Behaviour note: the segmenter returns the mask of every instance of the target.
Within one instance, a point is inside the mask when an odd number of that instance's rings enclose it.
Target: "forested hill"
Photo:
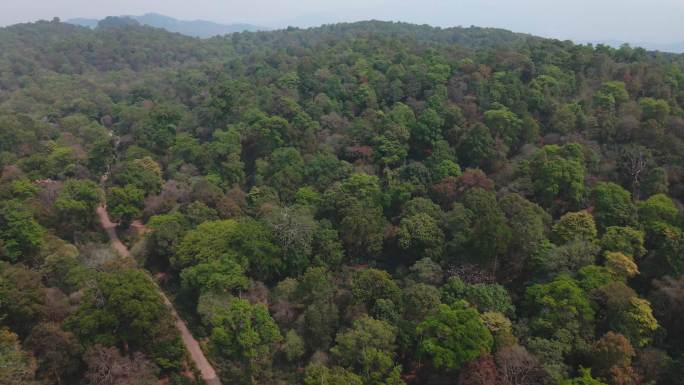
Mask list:
[[[386,385],[678,385],[684,377],[684,215],[684,57],[630,48],[593,47],[487,28],[440,28],[374,21],[232,35],[202,40],[112,19],[93,30],[52,21],[0,28],[0,384],[185,384],[198,377],[155,285],[138,266],[150,271],[185,321],[225,384]],[[104,204],[135,260],[116,255],[96,220],[94,210]]]

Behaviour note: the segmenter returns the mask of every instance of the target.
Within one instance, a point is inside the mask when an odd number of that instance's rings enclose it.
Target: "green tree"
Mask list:
[[[250,379],[250,383],[255,383],[264,369],[268,368],[274,352],[275,345],[281,341],[282,337],[278,328],[265,307],[260,304],[252,305],[245,299],[232,298],[229,302],[227,307],[216,309],[211,321],[212,327],[209,343],[212,350],[218,357],[224,357],[242,363],[245,376]]]
[[[562,385],[605,385],[604,383],[596,379],[591,376],[591,371],[588,369],[582,368],[580,371],[581,376],[576,378],[563,381]]]
[[[488,128],[482,124],[475,124],[464,133],[458,148],[459,158],[464,162],[463,165],[469,167],[479,167],[484,165],[493,158],[495,154],[494,147],[494,140]]]
[[[363,379],[351,371],[338,366],[330,368],[320,363],[312,363],[306,367],[304,378],[304,385],[363,385],[364,383]]]
[[[96,183],[88,180],[80,180],[70,179],[64,183],[57,199],[54,204],[61,225],[62,233],[72,237],[74,232],[88,230],[93,224],[95,216],[95,208],[102,203],[103,196],[102,191]]]
[[[112,182],[120,186],[132,185],[144,191],[146,195],[157,194],[161,188],[162,182],[162,171],[160,165],[153,159],[149,156],[141,156],[143,157],[124,162],[119,168],[115,168],[112,173]]]
[[[572,212],[564,214],[553,227],[553,234],[556,241],[561,244],[580,239],[578,240],[595,241],[597,234],[597,228],[593,217],[588,211],[581,211],[577,212]]]
[[[514,314],[515,308],[507,291],[504,287],[498,284],[479,283],[475,284],[467,284],[457,277],[451,277],[441,289],[441,298],[444,303],[449,304],[464,300],[474,305],[482,312],[498,312],[504,314],[510,315]]]
[[[224,220],[222,221],[213,221],[202,223],[195,229],[186,233],[178,244],[176,250],[175,254],[171,259],[171,265],[178,270],[195,265],[201,262],[206,262],[217,259],[221,256],[231,251],[231,240],[238,223],[234,220]]]
[[[289,330],[286,334],[284,339],[283,346],[283,350],[285,354],[287,360],[291,362],[295,362],[301,359],[305,352],[305,343],[303,339],[293,330]]]
[[[639,104],[642,110],[642,119],[647,120],[652,119],[657,121],[661,124],[665,124],[668,116],[670,112],[670,107],[666,100],[650,98],[651,97],[646,97],[639,100]]]
[[[601,182],[595,186],[591,194],[594,206],[594,214],[597,224],[600,229],[605,229],[610,226],[631,226],[635,224],[636,220],[636,208],[632,201],[631,194],[620,186],[614,183],[608,182]]]
[[[403,290],[403,302],[405,310],[405,318],[415,322],[423,320],[427,315],[433,313],[437,308],[440,303],[440,292],[436,287],[421,283],[416,283],[410,285]]]
[[[196,295],[200,295],[207,292],[220,293],[230,293],[236,290],[244,290],[248,288],[249,284],[249,280],[244,274],[244,268],[236,262],[237,258],[233,256],[225,255],[220,258],[200,263],[182,270],[180,275],[182,287],[187,290]]]
[[[201,263],[219,259],[224,255],[235,256],[238,263],[257,278],[267,280],[272,278],[278,273],[281,263],[279,247],[273,243],[272,235],[265,225],[253,219],[245,219],[238,222],[234,220],[211,221],[200,224],[196,229],[187,232],[176,248],[176,252],[171,261],[172,266],[177,269],[181,269]]]
[[[659,327],[658,322],[653,314],[650,302],[646,300],[634,296],[625,301],[614,303],[609,307],[610,317],[610,324],[614,330],[623,334],[628,337],[633,345],[639,347],[644,347],[651,343],[655,334]]]
[[[416,327],[419,340],[418,353],[423,356],[429,356],[436,368],[452,371],[458,370],[466,363],[480,356],[489,352],[493,343],[493,338],[490,332],[480,319],[480,315],[464,301],[454,302],[451,306],[441,305],[436,314],[428,317]]]
[[[398,330],[395,327],[384,321],[374,319],[365,315],[354,321],[351,329],[344,332],[338,333],[335,340],[336,344],[331,350],[332,355],[341,366],[346,367],[350,367],[358,364],[366,350],[373,349],[387,353],[392,356],[396,347],[395,342]]]
[[[443,252],[444,235],[436,220],[424,213],[420,213],[401,219],[400,226],[398,232],[398,239],[400,248],[410,253],[412,257],[418,258],[423,257],[439,260]]]
[[[518,144],[521,138],[521,133],[523,126],[523,121],[514,113],[504,106],[498,104],[497,108],[484,112],[484,121],[487,126],[492,132],[494,137],[500,138],[510,147]]]
[[[263,183],[271,186],[277,190],[281,198],[285,201],[291,201],[297,188],[300,187],[304,177],[304,163],[298,150],[290,147],[276,149],[266,160],[258,160],[256,164],[257,170],[256,178],[258,183]]]
[[[656,194],[644,201],[639,202],[637,206],[638,208],[639,220],[643,225],[648,233],[657,229],[659,223],[670,224],[675,224],[675,221],[679,212],[673,201],[669,197],[664,194]]]
[[[550,145],[545,146],[537,151],[532,158],[529,164],[530,177],[532,178],[535,195],[540,203],[546,207],[558,206],[565,207],[575,207],[584,199],[584,178],[586,172],[582,147],[578,144],[569,144],[564,146]]]
[[[31,212],[19,202],[14,200],[0,202],[0,257],[11,262],[27,261],[37,253],[43,243],[43,239],[44,229],[37,222]]]
[[[176,212],[172,213],[152,216],[147,223],[147,227],[152,230],[146,234],[151,243],[151,249],[154,254],[162,258],[165,263],[172,257],[175,247],[182,238],[188,227],[188,220],[180,213]]]
[[[76,311],[68,317],[65,323],[66,327],[75,333],[85,345],[103,344],[109,346],[118,344],[127,345],[132,349],[148,352],[156,363],[164,369],[178,368],[184,352],[181,342],[170,315],[164,305],[152,281],[141,271],[129,269],[100,273],[93,287],[86,291],[84,299]]]
[[[119,222],[120,227],[127,228],[133,220],[141,215],[141,211],[144,205],[145,192],[142,190],[132,185],[127,185],[123,187],[112,187],[107,192],[107,202],[108,210],[113,220]]]
[[[366,305],[367,309],[372,310],[378,300],[383,299],[392,301],[395,305],[399,305],[401,300],[401,290],[397,284],[386,271],[371,268],[356,271],[352,279],[352,291],[355,301]]]
[[[465,246],[470,256],[474,257],[476,262],[491,269],[496,274],[500,257],[507,251],[511,238],[511,232],[503,212],[499,206],[494,193],[480,188],[474,188],[467,191],[462,199],[463,205],[470,213],[470,234]]]
[[[334,334],[339,326],[340,316],[338,307],[332,301],[324,301],[318,300],[307,306],[303,314],[305,323],[304,334],[308,346],[313,350],[318,349],[327,350],[332,342]]]
[[[609,251],[621,252],[632,257],[637,258],[643,256],[646,252],[644,245],[644,234],[642,231],[629,227],[618,227],[612,226],[607,228],[601,240],[601,245],[604,250]]]
[[[580,288],[577,281],[565,275],[561,275],[551,282],[546,284],[538,284],[528,287],[525,294],[526,309],[530,317],[530,326],[532,331],[539,335],[552,338],[560,332],[565,330],[575,337],[591,337],[593,331],[595,312],[586,293]]]

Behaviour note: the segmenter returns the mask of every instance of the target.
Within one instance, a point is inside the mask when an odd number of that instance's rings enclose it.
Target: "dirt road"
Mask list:
[[[185,323],[180,317],[168,298],[151,276],[147,274],[148,278],[152,281],[166,306],[174,318],[176,326],[181,335],[183,343],[196,367],[200,370],[203,381],[208,385],[222,385],[214,369],[208,361],[203,353],[197,340],[192,336]],[[116,232],[116,224],[111,222],[105,206],[99,206],[96,211],[102,227],[109,237],[112,247],[121,255],[125,257],[130,257],[130,253],[128,249],[120,240]]]

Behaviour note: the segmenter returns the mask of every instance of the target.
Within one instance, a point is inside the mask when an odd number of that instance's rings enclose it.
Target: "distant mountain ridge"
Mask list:
[[[143,25],[164,29],[170,32],[180,33],[189,36],[204,38],[229,34],[237,32],[253,31],[261,31],[268,30],[268,28],[258,26],[244,23],[222,24],[204,20],[180,20],[156,13],[148,13],[140,16],[128,15],[118,16],[121,18],[126,18],[134,20]],[[76,18],[65,21],[68,23],[91,28],[95,28],[101,20],[84,18]]]

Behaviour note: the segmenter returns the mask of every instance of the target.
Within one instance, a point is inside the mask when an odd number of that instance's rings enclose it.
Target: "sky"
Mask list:
[[[99,19],[109,15],[138,14],[156,12],[180,19],[201,19],[227,23],[249,23],[272,28],[281,28],[290,25],[304,27],[336,22],[374,19],[402,21],[446,27],[471,25],[503,28],[548,37],[581,41],[605,41],[610,40],[666,44],[684,41],[684,0],[304,0],[0,0],[0,26],[43,19],[49,20],[56,16],[65,19],[80,17]]]

